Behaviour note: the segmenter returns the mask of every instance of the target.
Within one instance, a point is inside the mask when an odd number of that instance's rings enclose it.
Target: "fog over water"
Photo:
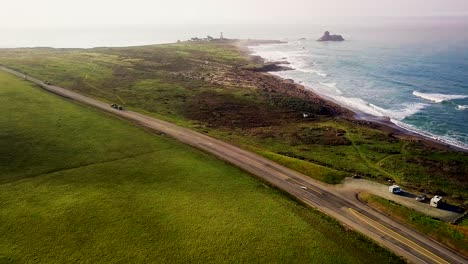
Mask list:
[[[38,27],[53,28],[58,26],[67,27],[77,27],[81,28],[92,25],[150,25],[173,24],[189,25],[204,24],[311,24],[318,22],[328,23],[332,19],[341,18],[347,20],[343,23],[348,25],[350,19],[370,17],[406,17],[413,16],[424,17],[444,16],[448,17],[461,16],[468,16],[468,2],[464,0],[287,0],[235,0],[170,0],[98,0],[40,0],[17,0],[5,2],[0,10],[0,25],[7,27],[24,28]]]
[[[464,17],[396,18],[384,18],[372,17],[370,18],[339,18],[319,19],[309,24],[296,24],[292,21],[282,24],[236,24],[202,25],[193,24],[177,25],[124,25],[90,26],[17,27],[17,28],[0,25],[0,48],[29,47],[86,48],[104,46],[114,47],[119,46],[131,46],[175,42],[179,40],[185,40],[196,36],[203,37],[209,35],[216,37],[223,31],[226,38],[259,39],[279,39],[316,38],[322,34],[325,29],[342,34],[350,40],[355,39],[362,39],[387,41],[391,44],[412,41],[434,41],[441,40],[449,42],[453,41],[454,35],[457,39],[466,37],[466,30],[468,26],[468,17]]]

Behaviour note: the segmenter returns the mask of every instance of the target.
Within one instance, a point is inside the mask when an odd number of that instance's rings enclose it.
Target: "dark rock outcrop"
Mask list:
[[[289,64],[289,62],[272,62],[270,63],[263,64],[261,65],[257,65],[253,66],[249,65],[241,67],[242,69],[257,72],[275,72],[282,71],[293,70],[293,68],[281,65],[282,64]]]
[[[326,31],[323,36],[319,39],[317,40],[320,41],[344,41],[344,38],[340,35],[330,35],[330,32],[328,31]]]

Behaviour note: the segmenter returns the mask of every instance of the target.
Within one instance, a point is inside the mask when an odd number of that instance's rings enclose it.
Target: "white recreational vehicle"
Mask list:
[[[433,207],[439,207],[443,202],[443,198],[444,197],[440,196],[437,195],[433,197],[430,201],[430,205]]]
[[[389,187],[389,192],[393,193],[394,194],[401,193],[402,191],[401,187],[397,185],[392,185],[390,186]]]

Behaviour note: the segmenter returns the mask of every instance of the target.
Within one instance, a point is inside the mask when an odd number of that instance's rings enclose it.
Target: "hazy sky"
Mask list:
[[[310,23],[325,17],[345,17],[384,16],[455,16],[468,15],[468,0],[40,0],[2,0],[2,7],[0,11],[0,27],[34,27],[67,26],[101,25],[124,24],[184,24],[191,23],[208,24],[249,23]]]

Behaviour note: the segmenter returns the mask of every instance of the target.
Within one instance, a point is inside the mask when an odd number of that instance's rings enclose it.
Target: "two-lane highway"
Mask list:
[[[212,154],[225,161],[235,165],[278,188],[294,196],[300,201],[333,217],[345,225],[358,231],[374,240],[378,243],[410,261],[416,263],[468,263],[468,259],[423,235],[395,221],[388,217],[373,210],[354,199],[349,199],[334,191],[332,187],[280,165],[258,155],[200,133],[151,117],[135,112],[126,110],[122,111],[112,108],[108,104],[73,92],[60,87],[45,84],[40,80],[28,76],[28,80],[37,84],[48,91],[61,96],[125,118],[150,129],[164,133],[180,141]],[[0,66],[2,70],[23,78],[25,74]]]

